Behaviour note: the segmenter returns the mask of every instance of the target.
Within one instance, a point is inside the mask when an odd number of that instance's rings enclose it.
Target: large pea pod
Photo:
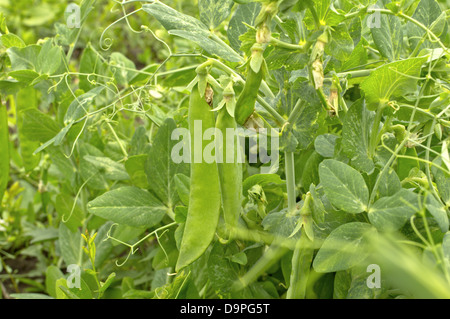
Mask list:
[[[243,125],[253,113],[255,109],[255,105],[259,88],[261,84],[263,78],[264,70],[263,71],[264,65],[263,50],[261,45],[255,44],[252,48],[252,55],[249,62],[247,66],[247,76],[245,84],[243,90],[240,95],[236,103],[235,115],[235,119],[238,124]]]
[[[0,205],[3,198],[6,189],[9,176],[9,138],[8,119],[6,105],[3,105],[0,99]]]
[[[205,148],[212,141],[203,141],[203,135],[206,130],[215,127],[215,118],[210,106],[206,101],[199,93],[198,84],[193,87],[190,97],[188,118],[191,141],[190,191],[188,213],[180,248],[180,251],[176,267],[176,272],[189,265],[200,257],[206,250],[214,238],[219,218],[221,201],[218,168],[215,160],[206,162],[203,156]]]
[[[246,81],[244,88],[239,97],[236,103],[235,117],[237,124],[244,125],[247,120],[253,113],[255,109],[255,105],[258,92],[263,76],[262,68],[256,74],[249,65]]]
[[[228,112],[225,106],[219,112],[216,123],[216,127],[222,134],[222,140],[216,139],[217,144],[216,149],[220,156],[218,163],[222,200],[222,204],[225,223],[228,229],[232,231],[237,224],[241,209],[242,191],[242,167],[238,160],[239,152],[239,140],[236,129],[237,129],[235,120]]]

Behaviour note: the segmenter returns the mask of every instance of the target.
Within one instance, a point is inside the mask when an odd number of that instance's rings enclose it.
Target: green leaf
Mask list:
[[[93,299],[92,293],[89,287],[85,281],[80,277],[80,286],[78,289],[77,287],[69,288],[68,289],[67,280],[63,278],[56,280],[56,289],[57,299]]]
[[[11,48],[12,47],[22,48],[26,47],[26,45],[22,39],[16,35],[12,33],[7,33],[9,34],[3,34],[0,38],[1,44],[7,49]]]
[[[52,265],[48,267],[47,268],[45,275],[45,284],[47,293],[52,297],[55,298],[57,297],[56,292],[56,281],[59,279],[64,278],[64,275],[58,267]]]
[[[379,183],[378,190],[380,197],[383,197],[392,196],[401,190],[401,183],[399,178],[395,171],[391,167],[387,172],[380,177],[380,181]]]
[[[450,179],[450,174],[448,174],[442,170],[438,168],[433,165],[431,168],[436,185],[440,195],[444,202],[449,208],[450,206],[450,183],[448,182]],[[443,167],[443,166],[441,158],[437,158],[437,159],[433,161],[433,163],[439,166]]]
[[[110,57],[110,66],[116,80],[119,85],[127,85],[137,72],[131,71],[136,69],[134,62],[126,57],[122,54],[118,52],[113,52]],[[94,71],[89,71],[92,72]]]
[[[15,79],[28,85],[30,85],[38,76],[39,78],[39,74],[32,70],[17,70],[15,71],[9,72],[9,76],[13,77]]]
[[[421,0],[418,5],[412,17],[419,22],[429,29],[433,29],[436,33],[437,29],[436,27],[433,28],[433,23],[439,19],[442,13],[442,11],[438,3],[434,0]],[[426,37],[426,31],[412,22],[408,21],[406,27],[406,28],[411,49],[415,49],[417,47],[424,36]],[[425,37],[425,42],[421,46],[421,48],[434,48],[439,46],[431,42]],[[440,35],[438,31],[436,36]]]
[[[143,5],[143,10],[152,15],[159,21],[170,34],[174,34],[192,41],[200,45],[200,46],[211,54],[215,54],[220,57],[231,62],[238,62],[243,61],[241,57],[224,42],[215,35],[209,31],[207,27],[200,21],[188,15],[179,12],[165,5],[157,3]]]
[[[229,41],[231,46],[234,50],[239,52],[241,46],[241,42],[239,39],[240,36],[247,32],[247,28],[244,24],[253,25],[255,20],[259,13],[261,9],[261,4],[256,2],[252,2],[250,3],[242,4],[238,6],[231,19],[228,25],[227,34]]]
[[[340,24],[334,28],[333,26],[333,31],[331,31],[330,39],[329,43],[325,47],[325,53],[341,61],[346,61],[351,54],[354,48],[353,41],[348,32],[346,24]]]
[[[90,213],[117,223],[135,227],[151,227],[159,223],[166,213],[167,209],[161,202],[150,193],[136,187],[129,187],[127,186],[107,192],[88,203],[88,209]]]
[[[11,66],[12,70],[21,70],[25,69],[36,70],[37,62],[37,58],[41,49],[41,46],[35,45],[30,45],[22,48],[14,47],[8,49],[7,52],[11,62]]]
[[[76,204],[74,208],[74,201],[72,197],[68,194],[62,193],[56,197],[55,208],[61,218],[63,223],[73,232],[75,232],[79,229],[77,228],[82,226],[84,217],[84,213],[82,209]]]
[[[148,158],[144,168],[148,179],[149,189],[161,202],[165,203],[167,207],[173,207],[179,201],[174,180],[176,174],[181,173],[189,176],[189,165],[182,162],[178,164],[174,162],[171,156],[171,151],[178,141],[170,139],[172,132],[176,129],[176,125],[173,119],[167,118],[158,131],[154,138],[152,146],[148,154]]]
[[[411,216],[415,214],[418,209],[416,207],[418,204],[418,195],[410,190],[402,189],[394,195],[389,197],[383,197],[376,201],[370,208],[368,212],[368,216],[370,221],[377,229],[386,231],[391,230],[398,230],[409,220]]]
[[[382,55],[387,58],[391,62],[397,60],[399,56],[402,49],[403,37],[403,30],[400,19],[396,16],[380,14],[380,26],[370,28],[374,42],[376,46]]]
[[[336,160],[328,159],[322,162],[319,166],[319,172],[320,180],[324,188],[325,193],[332,204],[339,209],[340,209],[349,213],[357,214],[367,210],[367,206],[369,198],[369,192],[364,180],[360,173],[351,167]]]
[[[29,140],[34,141],[38,141],[44,143],[53,138],[57,135],[60,130],[59,125],[48,115],[43,113],[36,109],[28,109],[23,112],[23,133]]]
[[[233,50],[215,35],[210,34],[210,33],[203,30],[193,30],[189,31],[183,30],[170,30],[169,34],[178,36],[187,39],[196,43],[205,50],[209,53],[217,56],[231,62],[239,62],[243,59]]]
[[[374,113],[367,110],[363,99],[360,99],[353,103],[349,109],[343,121],[342,136],[342,150],[345,155],[350,158],[352,165],[359,170],[370,174],[375,168],[373,161],[369,157],[369,143],[371,127],[373,126],[374,117]]]
[[[189,177],[185,175],[180,173],[181,174],[176,174],[174,179],[177,192],[177,193],[183,204],[188,205],[189,203],[190,183],[190,179]]]
[[[131,180],[133,185],[142,188],[148,188],[149,184],[148,183],[147,176],[145,173],[145,164],[147,160],[148,154],[140,154],[142,155],[129,156],[125,163],[125,168]]]
[[[369,256],[368,244],[369,244],[368,240],[366,236],[376,231],[370,224],[357,222],[345,224],[332,231],[325,241],[315,257],[313,264],[314,270],[318,272],[334,272],[348,269],[360,263]]]
[[[361,39],[355,47],[351,54],[342,66],[341,70],[347,70],[361,66],[366,64],[368,59],[367,55],[367,51],[365,47],[366,44],[367,46],[367,41],[363,38],[361,38]]]
[[[320,154],[322,157],[329,158],[333,157],[335,149],[336,141],[339,137],[339,136],[331,134],[322,134],[324,135],[319,135],[316,139],[314,143],[314,145],[316,152]]]
[[[93,103],[94,99],[106,88],[104,86],[100,86],[93,89],[86,93],[76,97],[70,105],[64,118],[65,125],[69,125],[82,117],[88,113],[89,106]]]
[[[425,205],[427,209],[434,218],[437,223],[439,226],[442,232],[446,233],[449,229],[449,221],[448,216],[446,210],[439,201],[437,201],[435,197],[431,194],[428,194],[426,199],[426,203]]]
[[[417,79],[412,77],[418,77],[423,63],[426,61],[427,57],[422,57],[418,58],[412,58],[405,60],[389,63],[378,68],[368,77],[361,83],[361,87],[365,93],[368,110],[376,110],[379,104],[384,104],[390,101],[391,97],[399,95],[403,95],[415,91]]]
[[[118,181],[131,179],[127,173],[123,164],[114,161],[107,157],[101,157],[95,156],[87,155],[83,157],[92,165],[99,170],[99,171],[106,179]]]
[[[97,81],[98,78],[95,76],[93,74],[102,74],[98,71],[100,71],[102,63],[98,54],[92,49],[89,44],[83,51],[80,59],[80,63],[79,72],[82,73],[89,74],[93,73],[89,77],[90,81]],[[94,85],[89,82],[87,77],[89,76],[81,75],[78,77],[80,78],[79,87],[82,90],[86,92],[94,88]]]
[[[63,223],[60,223],[59,230],[59,246],[61,253],[63,259],[66,265],[76,264],[80,266],[80,262],[82,261],[82,249],[81,249],[83,241],[79,231],[73,232]]]
[[[200,14],[200,19],[211,31],[215,28],[230,15],[234,2],[233,0],[199,0],[198,3]]]
[[[37,60],[36,71],[41,74],[53,75],[57,71],[61,64],[62,60],[61,48],[57,46],[53,46],[51,40],[47,40],[40,50]]]

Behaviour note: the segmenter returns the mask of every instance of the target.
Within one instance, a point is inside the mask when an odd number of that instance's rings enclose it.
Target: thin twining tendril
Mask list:
[[[159,242],[159,237],[160,237],[167,231],[165,231],[160,235],[158,237],[158,232],[174,226],[178,224],[175,222],[169,224],[168,224],[157,229],[151,232],[134,244],[129,244],[116,238],[111,235],[112,229],[120,224],[115,223],[111,225],[110,229],[108,231],[105,239],[103,240],[105,241],[110,239],[115,241],[130,248],[129,252],[125,260],[121,263],[120,264],[117,260],[116,262],[116,266],[121,267],[129,260],[129,258],[137,252],[139,248],[135,247],[139,245],[144,241],[146,240],[150,237],[155,235],[158,240],[158,244]],[[162,247],[163,251],[165,250]]]
[[[382,138],[381,145],[381,146],[394,155],[398,158],[412,159],[415,160],[426,163],[429,165],[433,166],[447,174],[450,174],[450,171],[449,171],[437,164],[428,160],[417,157],[412,156],[395,154],[396,153],[385,144],[383,139]],[[424,148],[426,148],[427,147],[421,144],[420,145]],[[440,154],[437,155],[441,156]]]
[[[136,10],[129,13],[115,21],[105,28],[102,33],[100,37],[99,44],[100,48],[105,51],[110,50],[108,49],[112,46],[113,40],[110,38],[104,38],[105,35],[108,30],[115,25],[121,21],[128,18],[130,16],[142,10],[142,8],[140,8]]]
[[[95,176],[95,174],[92,174],[80,187],[74,199],[74,203],[73,204],[71,210],[67,219],[63,218],[65,217],[63,213],[62,220],[62,222],[65,223],[67,223],[70,219],[71,218],[76,206],[76,204],[81,192],[84,187],[91,179],[91,178]]]

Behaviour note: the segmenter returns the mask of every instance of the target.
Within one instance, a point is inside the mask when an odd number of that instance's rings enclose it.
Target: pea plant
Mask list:
[[[450,121],[450,38],[447,3],[434,0],[229,0],[167,1],[149,0],[107,1],[83,0],[65,7],[52,1],[38,1],[45,18],[25,17],[11,6],[0,9],[0,280],[3,298],[99,299],[104,298],[146,299],[203,298],[347,299],[450,298],[450,236],[449,229],[450,179],[449,135]]]

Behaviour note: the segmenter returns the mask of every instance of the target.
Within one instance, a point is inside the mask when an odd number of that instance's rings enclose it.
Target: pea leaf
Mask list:
[[[435,220],[438,224],[442,232],[447,232],[449,229],[449,222],[447,213],[444,207],[436,199],[432,194],[428,194],[425,205],[427,209],[434,218]]]
[[[38,141],[43,143],[55,137],[55,136],[59,131],[59,125],[48,115],[43,113],[36,109],[28,109],[23,112],[23,133],[29,140],[34,141]]]
[[[220,23],[226,19],[230,15],[234,2],[233,0],[199,0],[198,4],[200,13],[200,20],[211,30],[220,25]]]
[[[176,174],[181,173],[189,176],[189,165],[182,162],[178,164],[173,161],[171,157],[171,152],[174,146],[178,141],[170,139],[172,132],[177,128],[174,120],[169,118],[165,120],[163,124],[159,129],[153,140],[153,144],[148,154],[148,158],[144,168],[148,179],[149,189],[159,200],[167,205],[167,207],[174,207],[179,200],[174,180]]]
[[[414,19],[418,21],[422,24],[429,29],[433,30],[438,37],[440,35],[437,29],[434,24],[440,17],[442,13],[442,11],[438,3],[434,0],[421,0],[418,5],[412,17]],[[425,40],[421,47],[432,48],[439,46],[431,42],[427,39],[426,35],[426,31],[412,22],[408,21],[406,28],[411,49],[415,49],[421,42],[423,37],[425,36]],[[443,22],[443,27],[439,28],[440,33],[443,33],[443,28],[448,29],[444,20]]]
[[[418,201],[418,195],[410,190],[402,189],[394,195],[389,197],[383,197],[376,201],[370,208],[368,212],[369,220],[377,229],[384,230],[397,230],[401,228],[411,216],[415,214]]]
[[[347,212],[357,214],[366,211],[369,197],[369,192],[364,180],[360,173],[351,167],[336,160],[328,159],[322,162],[319,166],[319,172],[320,180],[324,188],[325,193],[332,204],[336,207]]]
[[[369,255],[367,235],[376,231],[370,224],[357,222],[344,224],[332,231],[325,241],[315,257],[313,264],[315,271],[320,272],[334,272],[348,269],[358,264],[368,257]]]
[[[228,38],[231,46],[234,50],[239,52],[241,45],[240,36],[247,32],[247,28],[244,24],[253,25],[256,18],[261,8],[261,4],[256,2],[249,2],[251,3],[242,4],[238,6],[231,19],[228,26],[227,33]]]
[[[399,178],[395,170],[391,169],[390,170],[381,176],[378,188],[379,195],[382,197],[392,196],[401,190],[401,183]]]
[[[107,157],[101,157],[95,156],[87,155],[83,157],[101,172],[107,179],[119,181],[122,180],[127,180],[131,178],[127,173],[123,164],[114,161]]]
[[[139,188],[126,186],[107,192],[88,203],[88,210],[95,215],[112,221],[117,223],[135,227],[151,227],[159,223],[167,211],[167,207],[162,204],[157,198],[150,193]]]
[[[316,139],[314,143],[314,145],[316,152],[320,154],[322,157],[329,158],[333,157],[334,155],[336,141],[339,137],[337,135],[329,134],[322,134],[324,135],[319,135]]]
[[[412,77],[419,77],[422,64],[426,61],[427,57],[422,57],[418,58],[412,58],[405,60],[389,63],[378,68],[368,77],[361,83],[361,87],[365,93],[368,110],[376,110],[378,105],[386,103],[390,100],[392,96],[407,94],[416,90],[416,85],[417,79]]]
[[[82,237],[78,231],[72,232],[64,223],[60,223],[59,230],[59,245],[62,257],[66,265],[77,264],[81,267],[80,262],[82,258],[81,254],[83,253],[81,248],[82,242]]]
[[[239,62],[243,60],[237,53],[215,35],[209,31],[207,27],[200,21],[188,15],[179,12],[165,5],[158,3],[149,4],[143,5],[143,10],[152,15],[159,21],[170,34],[174,34],[192,41],[200,45],[204,49],[211,54],[215,54],[224,59],[233,62]]]
[[[374,162],[368,157],[370,132],[374,119],[374,113],[367,110],[363,98],[353,103],[349,109],[343,121],[342,138],[342,152],[351,159],[351,162],[354,167],[359,170],[370,174],[374,169]]]
[[[379,27],[374,27],[370,28],[374,42],[380,53],[390,61],[394,61],[398,58],[402,48],[403,38],[403,30],[400,19],[398,17],[390,15],[380,15],[380,23]]]

